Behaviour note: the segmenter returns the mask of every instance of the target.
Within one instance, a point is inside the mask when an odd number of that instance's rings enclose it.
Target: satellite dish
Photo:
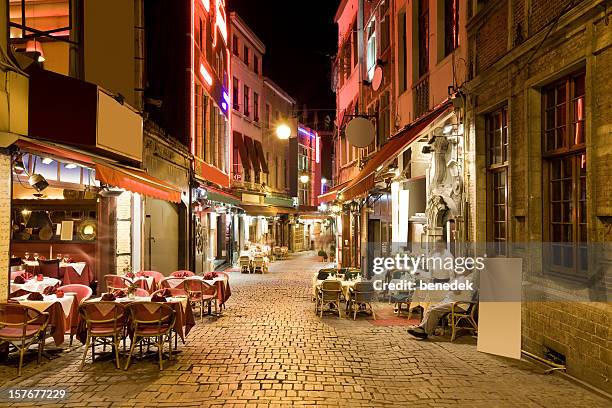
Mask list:
[[[367,147],[374,141],[375,133],[375,128],[371,121],[363,117],[356,117],[349,121],[345,129],[346,136],[350,144],[356,147]]]
[[[383,69],[381,65],[377,65],[375,69],[371,83],[372,88],[374,91],[378,91],[383,81]]]

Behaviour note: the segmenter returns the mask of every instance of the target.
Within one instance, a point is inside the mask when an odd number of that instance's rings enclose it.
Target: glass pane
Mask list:
[[[44,159],[40,157],[35,156],[35,159],[33,173],[42,175],[45,179],[57,181],[58,171],[58,162],[54,160],[48,159]]]
[[[572,216],[571,218],[572,210],[571,203],[569,202],[564,202],[562,205],[562,220],[567,223],[572,221]]]
[[[555,135],[556,133],[554,129],[546,132],[546,150],[554,150],[556,145],[555,139]]]
[[[551,211],[552,211],[551,217],[553,222],[561,222],[562,220],[562,204],[560,203],[554,203],[553,202]]]
[[[566,100],[566,85],[564,84],[559,86],[558,85],[556,95],[557,97],[556,104],[559,105],[565,102]]]
[[[583,96],[585,93],[585,75],[583,74],[574,79],[574,95],[572,96],[576,97]]]
[[[81,184],[81,174],[82,168],[77,166],[76,168],[67,168],[64,166],[60,166],[60,181],[70,183]]]
[[[563,126],[556,129],[556,138],[555,149],[557,149],[561,148],[565,146],[566,134],[566,128],[567,127]]]
[[[555,110],[553,109],[548,109],[546,112],[546,117],[545,130],[547,130],[554,129],[555,125]]]
[[[555,92],[554,88],[549,88],[545,93],[546,104],[546,108],[550,108],[554,106],[555,104]]]
[[[573,258],[574,258],[573,248],[572,246],[568,246],[564,248],[563,253],[563,262],[564,266],[570,268],[574,266]]]
[[[563,241],[566,242],[572,242],[573,238],[572,230],[572,226],[570,225],[565,225],[563,228]]]
[[[562,160],[563,164],[563,178],[571,178],[573,173],[573,168],[572,170],[573,165],[573,161],[571,157]]]
[[[552,242],[562,242],[562,226],[557,224],[556,224],[552,226]]]
[[[560,201],[561,199],[561,186],[559,182],[553,182],[552,185],[552,192],[551,197],[552,201]]]
[[[551,169],[551,179],[553,180],[557,180],[561,178],[561,160],[555,160],[552,162]]]
[[[572,187],[571,180],[565,180],[562,184],[563,187],[562,192],[562,199],[566,201],[571,200],[572,196]]]

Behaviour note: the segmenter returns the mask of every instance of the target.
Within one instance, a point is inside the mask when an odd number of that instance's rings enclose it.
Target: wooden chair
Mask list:
[[[367,312],[368,308],[371,313],[373,318],[375,319],[375,314],[372,307],[372,302],[373,302],[375,293],[373,285],[371,282],[357,282],[351,290],[351,296],[349,302],[349,307],[353,315],[355,321],[357,313],[362,312]],[[360,309],[364,305],[365,310]]]
[[[328,310],[332,312],[337,312],[339,317],[341,317],[340,307],[342,300],[342,286],[340,281],[334,280],[326,280],[321,283],[321,286],[317,294],[317,300],[315,306],[315,313],[320,312],[320,317],[322,317],[324,312],[324,305],[335,305],[335,311],[331,308]]]
[[[172,277],[168,277],[163,279],[160,281],[160,287],[163,288],[177,288],[182,287],[184,279],[186,278]]]
[[[38,349],[37,364],[40,363],[40,358],[44,349],[46,334],[46,330],[49,318],[49,314],[29,307],[14,303],[8,303],[4,304],[0,304],[0,343],[5,342],[14,347],[19,354],[18,376],[21,376],[24,355],[31,345],[38,343]]]
[[[128,369],[133,352],[136,345],[144,340],[154,340],[151,344],[158,348],[160,372],[163,369],[163,350],[166,340],[169,345],[169,359],[172,359],[172,350],[171,333],[174,327],[176,317],[174,309],[169,304],[154,302],[135,302],[126,306],[130,316],[130,321],[133,338],[127,360],[125,370]]]
[[[126,334],[125,328],[126,314],[125,308],[122,304],[115,302],[98,301],[96,302],[86,302],[80,305],[79,309],[79,313],[86,326],[87,336],[84,352],[79,370],[83,369],[90,344],[92,355],[92,364],[95,360],[95,349],[96,345],[101,345],[105,346],[110,343],[114,350],[115,356],[116,367],[120,369],[119,349],[121,340],[125,338]]]
[[[107,292],[112,292],[116,290],[120,290],[125,291],[131,286],[132,282],[127,278],[121,276],[115,275],[105,275],[104,280],[107,288]]]
[[[210,307],[214,302],[215,308],[215,314],[218,314],[218,308],[217,291],[216,287],[209,284],[199,279],[185,279],[184,283],[184,290],[187,292],[190,305],[197,307],[199,304],[201,321],[203,321],[204,311],[204,304],[208,305]]]
[[[451,329],[451,342],[455,340],[458,331],[462,329],[470,331],[474,333],[478,331],[477,317],[478,307],[478,301],[457,301],[452,303],[451,307],[451,311],[448,315],[448,322]]]

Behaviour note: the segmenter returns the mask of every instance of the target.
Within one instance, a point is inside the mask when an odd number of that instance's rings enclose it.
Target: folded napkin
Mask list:
[[[133,272],[129,272],[125,274],[125,277],[131,279],[132,279],[136,276],[135,275]]]
[[[44,288],[43,293],[45,295],[51,295],[56,293],[59,286],[59,284],[57,284],[53,286],[48,286]]]
[[[31,279],[33,278],[33,274],[28,272],[26,272],[21,275],[26,281]]]
[[[15,277],[14,282],[16,284],[25,284],[26,280],[23,275],[18,275],[20,276]]]
[[[151,298],[151,302],[157,302],[162,303],[167,301],[165,297],[159,294],[154,294]]]
[[[123,298],[127,296],[125,292],[122,290],[118,289],[114,291],[113,290],[113,295],[117,298]]]
[[[33,292],[28,295],[27,300],[36,301],[40,301],[44,300],[44,296],[40,293],[36,292]]]
[[[105,293],[101,298],[102,301],[115,301],[116,299],[115,295],[112,293]]]
[[[217,277],[218,277],[218,274],[215,272],[209,272],[205,274],[204,277],[205,280],[212,280]]]

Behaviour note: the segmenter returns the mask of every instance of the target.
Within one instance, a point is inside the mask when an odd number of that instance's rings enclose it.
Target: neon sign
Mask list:
[[[200,73],[202,76],[205,82],[210,86],[212,86],[213,82],[213,79],[211,75],[204,65],[202,64],[200,64]]]
[[[213,42],[216,46],[217,40],[217,32],[220,32],[223,38],[225,43],[227,44],[227,27],[224,0],[215,0],[215,33]]]
[[[209,12],[210,10],[210,0],[201,0],[203,6],[206,11]]]

